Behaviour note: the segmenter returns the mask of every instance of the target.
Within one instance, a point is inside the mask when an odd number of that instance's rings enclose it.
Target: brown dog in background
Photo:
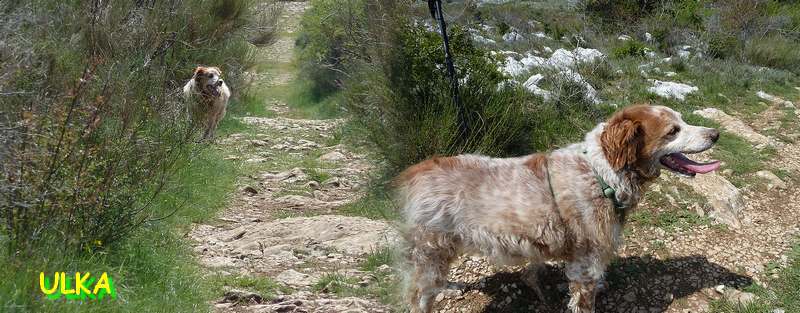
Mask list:
[[[219,123],[225,115],[228,102],[231,94],[228,87],[221,78],[221,70],[216,67],[208,67],[198,66],[195,70],[192,78],[187,82],[183,88],[184,96],[188,99],[196,101],[190,111],[194,121],[203,121],[204,125],[204,129],[203,140],[212,139]]]

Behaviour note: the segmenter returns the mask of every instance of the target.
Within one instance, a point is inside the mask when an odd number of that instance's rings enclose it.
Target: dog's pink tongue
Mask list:
[[[705,174],[717,170],[721,165],[720,161],[714,161],[706,163],[699,163],[687,158],[687,157],[680,153],[674,153],[670,155],[674,161],[684,168],[696,173]]]

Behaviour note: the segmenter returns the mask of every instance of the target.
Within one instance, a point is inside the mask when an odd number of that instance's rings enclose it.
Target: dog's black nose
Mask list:
[[[718,130],[714,129],[709,133],[709,139],[711,139],[715,144],[718,140],[720,135],[720,133]]]

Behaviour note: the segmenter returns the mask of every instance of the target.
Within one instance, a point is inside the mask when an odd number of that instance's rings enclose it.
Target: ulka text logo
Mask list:
[[[111,299],[116,299],[116,291],[114,287],[114,283],[110,276],[104,271],[99,278],[93,277],[89,272],[83,273],[79,272],[75,272],[74,276],[68,275],[64,272],[55,272],[52,278],[52,284],[50,277],[46,277],[44,272],[40,272],[39,283],[41,291],[45,294],[48,299],[55,300],[59,299],[63,297],[68,300],[101,300],[108,295]]]

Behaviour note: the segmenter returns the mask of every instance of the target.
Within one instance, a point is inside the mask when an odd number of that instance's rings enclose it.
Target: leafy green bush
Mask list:
[[[461,134],[459,108],[454,102],[444,63],[441,34],[429,31],[420,18],[430,18],[426,15],[411,16],[415,12],[409,3],[384,0],[362,0],[360,11],[356,1],[334,5],[322,0],[317,0],[316,11],[306,12],[301,46],[306,57],[301,62],[314,65],[302,70],[308,75],[318,75],[329,84],[334,81],[342,90],[346,112],[352,115],[352,122],[376,149],[386,162],[389,175],[409,165],[434,155],[448,155],[477,152],[495,156],[521,155],[534,149],[543,150],[580,138],[604,113],[584,97],[584,85],[568,81],[558,84],[559,96],[556,102],[545,103],[520,87],[512,84],[497,70],[496,60],[485,51],[473,46],[468,33],[456,23],[448,27],[458,80],[467,133]],[[309,55],[324,55],[332,50],[339,54],[335,71],[321,72],[313,70],[321,63],[305,62]],[[605,63],[578,69],[591,80],[601,80],[613,75],[611,67]],[[348,28],[328,21],[345,19],[339,15],[348,17]],[[500,14],[514,20],[519,17],[501,10]],[[347,33],[350,37],[333,40],[340,33]],[[321,16],[328,19],[321,23]]]
[[[741,41],[735,36],[730,34],[719,32],[709,32],[707,35],[708,49],[707,51],[710,56],[723,59],[732,57],[737,55],[741,48]]]

